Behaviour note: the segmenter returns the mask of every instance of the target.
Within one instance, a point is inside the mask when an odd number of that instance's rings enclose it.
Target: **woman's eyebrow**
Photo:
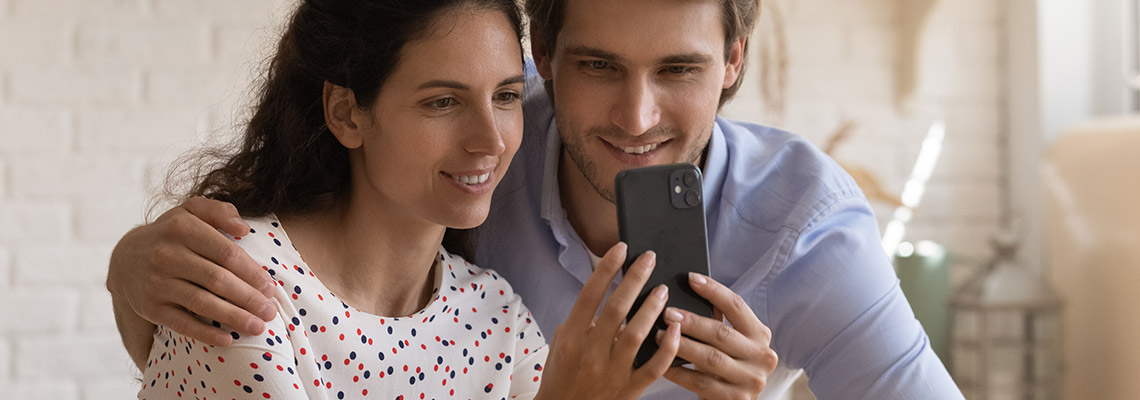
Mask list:
[[[421,90],[431,88],[447,88],[459,90],[470,90],[469,86],[461,82],[448,80],[432,80],[422,84],[417,87],[417,90]],[[525,81],[525,77],[521,74],[503,80],[497,86],[503,86],[516,83],[521,83]]]
[[[430,88],[449,88],[459,90],[470,90],[469,86],[457,81],[439,80],[432,80],[422,84],[417,87],[417,90],[420,90]]]

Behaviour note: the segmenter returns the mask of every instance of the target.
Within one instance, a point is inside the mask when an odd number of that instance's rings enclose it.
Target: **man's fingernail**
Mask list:
[[[665,330],[657,329],[655,336],[655,340],[658,342],[660,342],[666,332]]]
[[[689,277],[691,282],[696,284],[701,285],[705,284],[707,282],[706,278],[702,275],[694,272],[689,272]]]
[[[259,313],[260,316],[267,317],[275,316],[276,312],[276,305],[272,302],[265,302],[261,308],[261,310]]]
[[[674,323],[680,323],[683,319],[683,315],[678,311],[674,308],[671,307],[666,309],[665,314],[665,318],[667,322]]]
[[[664,299],[667,298],[668,291],[668,287],[666,286],[667,285],[661,284],[654,290],[655,294],[658,298]]]
[[[268,296],[272,297],[273,293],[275,289],[276,285],[275,281],[267,280],[263,282],[260,292]]]
[[[262,330],[263,326],[263,322],[256,318],[252,318],[247,321],[247,332],[255,334],[260,334]]]
[[[222,346],[228,346],[231,342],[232,337],[228,334],[223,333],[216,335],[215,342]]]

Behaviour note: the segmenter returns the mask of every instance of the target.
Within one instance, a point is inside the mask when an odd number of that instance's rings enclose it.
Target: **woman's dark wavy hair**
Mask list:
[[[294,12],[260,81],[252,114],[240,138],[229,148],[204,149],[183,157],[167,177],[166,198],[182,200],[195,196],[203,196],[231,203],[245,216],[263,216],[271,213],[304,213],[331,206],[348,195],[351,181],[348,150],[338,142],[325,124],[322,100],[323,86],[326,81],[353,90],[356,101],[363,109],[371,106],[383,84],[397,66],[402,47],[410,41],[425,37],[435,21],[450,12],[472,9],[500,11],[507,17],[518,35],[522,35],[521,10],[514,0],[303,0]],[[470,257],[472,250],[465,231],[449,229],[443,243],[449,250]],[[186,174],[194,183],[188,191],[173,190],[178,181],[174,176]]]

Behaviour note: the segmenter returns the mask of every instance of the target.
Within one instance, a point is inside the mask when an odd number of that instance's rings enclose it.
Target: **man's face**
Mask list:
[[[552,81],[556,121],[566,154],[598,193],[607,200],[614,202],[613,179],[620,170],[642,166],[684,162],[698,164],[710,137],[721,91],[734,83],[740,69],[743,41],[736,42],[727,61],[724,52],[725,38],[720,2],[684,0],[575,0],[567,2],[564,22],[555,44],[546,43],[548,52],[536,51],[536,63],[542,77]]]

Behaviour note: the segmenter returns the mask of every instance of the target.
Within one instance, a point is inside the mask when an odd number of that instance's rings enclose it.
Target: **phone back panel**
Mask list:
[[[693,291],[688,283],[689,271],[709,275],[709,267],[703,197],[699,170],[693,164],[673,164],[620,171],[615,181],[620,238],[629,246],[623,272],[627,269],[638,256],[651,250],[657,253],[656,267],[631,311],[632,316],[652,289],[661,284],[669,285],[667,305],[687,310],[697,314],[712,317],[712,305]],[[677,187],[677,171],[692,171],[696,177],[696,183],[687,188],[698,191],[696,204],[679,209],[673,189]],[[637,366],[645,362],[658,348],[653,338],[655,330],[643,343],[637,358]],[[660,316],[657,322],[657,328],[667,328]]]

